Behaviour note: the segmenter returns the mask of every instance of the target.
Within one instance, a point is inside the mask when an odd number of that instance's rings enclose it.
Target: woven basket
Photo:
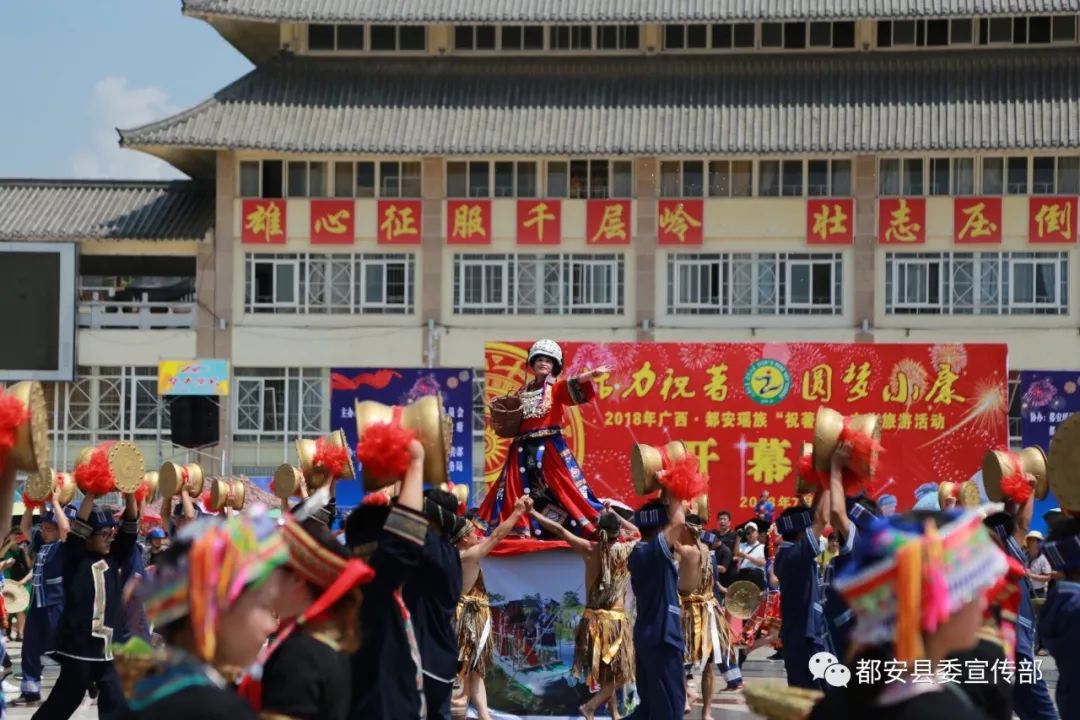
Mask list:
[[[516,395],[508,395],[494,399],[490,405],[490,417],[493,430],[500,438],[514,438],[518,435],[522,419],[522,405],[520,397]]]
[[[751,711],[770,720],[806,720],[816,703],[822,699],[823,694],[818,691],[790,687],[785,684],[773,682],[763,682],[761,683],[746,683],[744,690],[747,705]]]

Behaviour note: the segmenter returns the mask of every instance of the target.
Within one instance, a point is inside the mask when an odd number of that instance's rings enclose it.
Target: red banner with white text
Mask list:
[[[563,419],[563,432],[596,495],[638,505],[630,479],[630,453],[633,443],[661,444],[683,439],[710,479],[710,510],[731,509],[737,522],[750,518],[760,492],[768,490],[779,511],[795,502],[795,477],[803,442],[811,441],[815,411],[824,404],[845,415],[875,413],[881,417],[884,453],[878,475],[868,489],[871,495],[895,494],[901,511],[913,505],[915,488],[926,482],[966,480],[979,470],[984,451],[1007,443],[1007,374],[1005,345],[915,344],[711,343],[563,343],[565,378],[603,365],[612,368],[612,374],[596,384],[596,398],[590,403],[570,410]],[[526,357],[530,342],[499,342],[486,344],[486,400],[517,391],[527,379]],[[510,441],[497,437],[489,425],[485,432],[484,480],[489,486],[498,479]]]

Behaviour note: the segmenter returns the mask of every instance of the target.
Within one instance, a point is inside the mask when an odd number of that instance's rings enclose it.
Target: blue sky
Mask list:
[[[251,69],[250,63],[203,21],[182,16],[180,0],[0,0],[0,132],[0,177],[61,177],[152,178],[183,177],[166,163],[134,151],[118,149],[115,127],[137,126],[197,104]]]

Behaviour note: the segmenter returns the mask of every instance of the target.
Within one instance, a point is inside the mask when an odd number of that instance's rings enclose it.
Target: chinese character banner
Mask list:
[[[1051,440],[1057,428],[1067,417],[1080,410],[1080,371],[1066,371],[1020,372],[1018,391],[1020,395],[1022,446],[1038,446],[1048,453]],[[1050,493],[1045,500],[1036,502],[1030,529],[1046,532],[1046,524],[1042,517],[1045,512],[1057,507],[1057,500]]]
[[[472,369],[337,368],[331,370],[331,430],[342,429],[347,437],[350,450],[355,462],[355,450],[358,439],[355,421],[354,402],[370,400],[387,405],[405,405],[425,396],[441,393],[447,415],[453,419],[453,436],[448,468],[451,481],[455,484],[466,484],[472,491]],[[341,483],[337,484],[337,502],[340,509],[358,505],[363,493],[359,481]]]
[[[563,419],[563,430],[596,495],[636,503],[630,479],[630,450],[634,443],[660,444],[683,439],[710,479],[710,510],[730,509],[740,521],[752,516],[757,496],[766,489],[781,508],[794,502],[795,475],[803,442],[810,441],[817,408],[824,404],[844,414],[877,413],[882,417],[884,455],[870,494],[896,494],[901,509],[912,507],[915,487],[929,481],[966,480],[979,470],[984,451],[1007,443],[1006,345],[679,343],[564,343],[565,377],[601,366],[612,367],[612,375],[598,383],[595,401],[569,411]],[[487,400],[518,390],[526,380],[528,342],[487,343],[485,389]],[[498,438],[489,426],[485,432],[484,480],[488,484],[498,479],[510,441]]]

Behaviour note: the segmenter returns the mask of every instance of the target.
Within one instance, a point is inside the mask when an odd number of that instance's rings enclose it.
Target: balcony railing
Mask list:
[[[93,292],[88,300],[81,300],[78,309],[78,322],[80,328],[98,329],[137,329],[141,330],[164,329],[195,329],[197,316],[195,301],[150,301],[148,293],[143,293],[139,299],[121,300],[110,299],[110,293]]]

